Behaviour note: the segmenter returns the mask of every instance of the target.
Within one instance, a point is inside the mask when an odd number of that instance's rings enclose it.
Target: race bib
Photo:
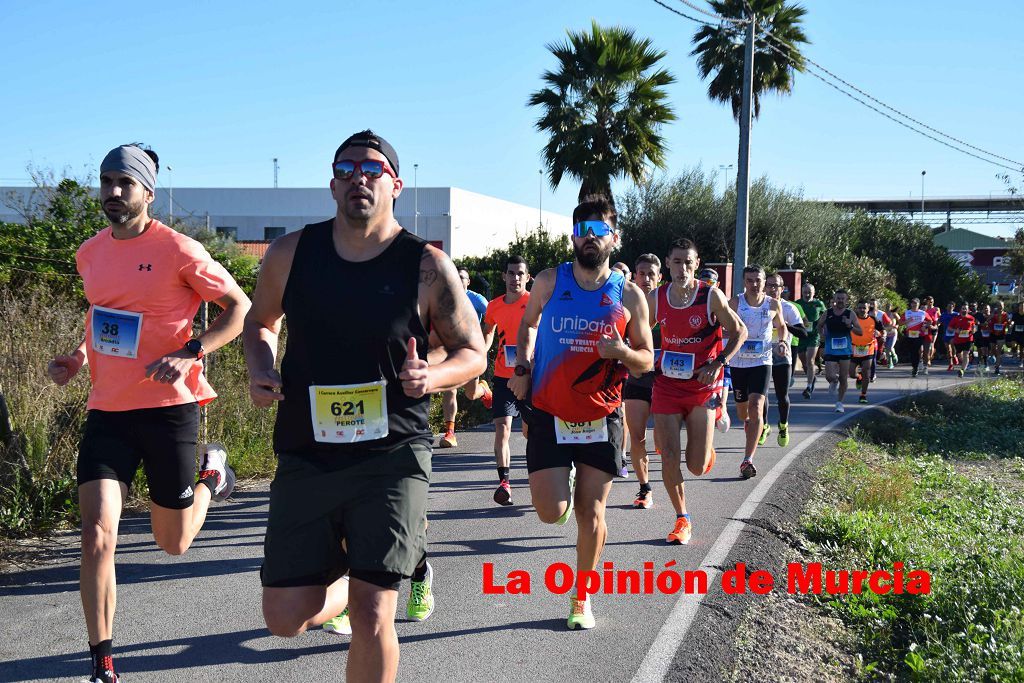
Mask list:
[[[600,418],[596,420],[587,422],[567,422],[555,416],[556,443],[561,444],[580,444],[604,442],[608,442],[608,435],[607,418]]]
[[[504,350],[504,356],[505,366],[509,368],[514,368],[517,362],[517,345],[504,345],[503,352]]]
[[[761,340],[751,340],[743,343],[738,354],[740,358],[751,359],[761,359],[765,354],[768,347],[768,342]]]
[[[907,333],[908,338],[919,338],[920,336],[920,330],[918,329],[909,329],[908,328]]]
[[[1024,325],[1015,325],[1014,328],[1016,332],[1024,332]]]
[[[315,441],[323,443],[352,443],[385,438],[389,433],[386,398],[386,380],[358,384],[309,387],[311,415]]]
[[[849,349],[849,339],[846,337],[832,337],[829,341],[829,349],[832,351],[839,351],[844,352]]]
[[[871,345],[870,344],[866,345],[853,345],[853,356],[867,356],[871,355]]]
[[[137,358],[143,314],[97,306],[93,306],[92,311],[91,329],[92,339],[91,347],[95,351],[106,355],[130,358]]]
[[[990,337],[990,333],[991,334],[989,330],[982,330],[981,333],[982,337],[986,338]]]
[[[970,335],[970,330],[959,330],[956,335],[960,338],[967,339]]]
[[[1002,332],[1004,329],[1004,324],[994,323],[993,326],[993,330],[996,332]]]
[[[662,373],[666,376],[671,378],[686,380],[693,378],[695,360],[693,353],[687,353],[666,351],[662,354],[661,365]]]

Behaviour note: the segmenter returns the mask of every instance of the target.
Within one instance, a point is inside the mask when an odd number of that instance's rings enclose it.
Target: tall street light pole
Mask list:
[[[419,214],[418,209],[418,162],[414,166],[414,234],[418,235],[418,218]]]
[[[753,73],[753,51],[755,31],[755,15],[752,11],[748,17],[744,55],[744,67],[741,116],[739,121],[740,127],[740,142],[737,171],[737,197],[736,230],[734,254],[733,290],[737,295],[743,291],[743,269],[747,266],[749,207],[749,151],[752,116],[751,106]]]
[[[727,192],[728,185],[729,171],[735,167],[732,163],[727,165],[720,165],[719,169],[724,172],[723,193],[723,198]]]
[[[924,224],[925,200],[924,187],[926,171],[922,169],[921,176],[921,220]]]

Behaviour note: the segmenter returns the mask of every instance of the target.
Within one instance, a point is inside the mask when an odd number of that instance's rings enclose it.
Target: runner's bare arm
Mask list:
[[[773,299],[770,305],[771,309],[774,313],[773,322],[777,335],[779,345],[789,345],[789,333],[785,323],[782,305],[780,301]]]
[[[47,372],[51,380],[60,387],[66,385],[88,361],[86,350],[87,339],[83,339],[75,350],[70,353],[56,356],[48,363]]]
[[[741,345],[745,342],[748,336],[748,330],[734,309],[733,303],[735,299],[727,301],[722,291],[714,287],[710,292],[711,302],[711,310],[719,322],[727,332],[729,340],[722,353],[726,362],[732,359]]]
[[[542,311],[552,294],[556,278],[556,271],[548,268],[537,275],[517,334],[517,364],[531,369],[537,329],[539,325]],[[532,381],[531,375],[514,375],[509,379],[508,387],[519,400],[525,399]]]
[[[197,337],[202,343],[205,353],[212,353],[233,340],[241,334],[246,315],[251,307],[251,301],[241,288],[236,284],[231,290],[213,302],[223,311],[216,317],[205,332]]]
[[[599,342],[598,349],[602,357],[617,358],[636,377],[653,369],[653,344],[647,298],[641,289],[632,282],[626,282],[622,294],[624,312],[627,317],[626,336],[629,340],[629,346],[625,345],[621,339],[612,339],[610,344],[604,337]],[[612,353],[608,353],[611,346]]]
[[[850,327],[852,331],[859,335],[863,333],[863,331],[858,320],[857,316],[850,312],[851,323]]]
[[[419,307],[426,327],[436,334],[448,356],[436,366],[421,366],[408,358],[400,375],[406,395],[415,396],[457,388],[486,370],[486,355],[483,349],[483,340],[476,312],[464,291],[456,269],[450,258],[436,247],[426,245],[420,262]]]
[[[658,287],[647,294],[646,296],[648,307],[648,319],[649,327],[653,329],[658,323],[657,317]]]
[[[489,350],[493,342],[495,335],[496,325],[485,322],[482,325],[482,329],[484,341],[484,349],[485,353]]]
[[[254,404],[260,407],[269,407],[274,401],[283,400],[281,392],[281,378],[275,369],[279,335],[284,314],[282,300],[301,231],[296,231],[275,240],[267,251],[261,266],[252,304],[246,316],[243,327],[243,344],[250,381],[250,395]]]

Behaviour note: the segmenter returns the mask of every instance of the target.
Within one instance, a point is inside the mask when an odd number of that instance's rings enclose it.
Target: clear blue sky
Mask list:
[[[0,3],[0,63],[6,64],[0,139],[0,185],[27,184],[26,165],[93,175],[105,151],[122,142],[145,141],[172,167],[174,187],[270,187],[273,181],[272,157],[279,157],[281,187],[326,186],[333,149],[351,132],[371,126],[395,144],[409,185],[417,162],[419,186],[456,186],[530,205],[538,202],[541,135],[532,128],[538,113],[524,104],[554,60],[544,46],[591,21],[629,26],[668,52],[667,65],[677,78],[669,93],[679,120],[664,130],[670,145],[670,174],[698,164],[712,170],[736,160],[737,130],[727,107],[709,102],[689,52],[696,25],[646,0],[536,0],[433,3],[404,1],[374,3],[185,2],[108,5],[44,1]],[[944,131],[1009,158],[1024,159],[1021,135],[1024,2],[1000,0],[980,5],[953,0],[863,1],[807,0],[807,55],[880,99]],[[1004,194],[998,169],[924,139],[867,110],[808,75],[798,75],[791,98],[766,97],[753,134],[752,171],[813,198],[920,197],[923,169],[927,196]],[[570,213],[578,187],[570,180],[554,191],[544,185],[543,208]],[[992,235],[1006,228],[979,227]]]

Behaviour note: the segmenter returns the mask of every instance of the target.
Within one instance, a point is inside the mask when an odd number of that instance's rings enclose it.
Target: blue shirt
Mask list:
[[[478,322],[481,321],[487,309],[488,301],[484,296],[472,290],[467,289],[466,293],[478,316]]]

